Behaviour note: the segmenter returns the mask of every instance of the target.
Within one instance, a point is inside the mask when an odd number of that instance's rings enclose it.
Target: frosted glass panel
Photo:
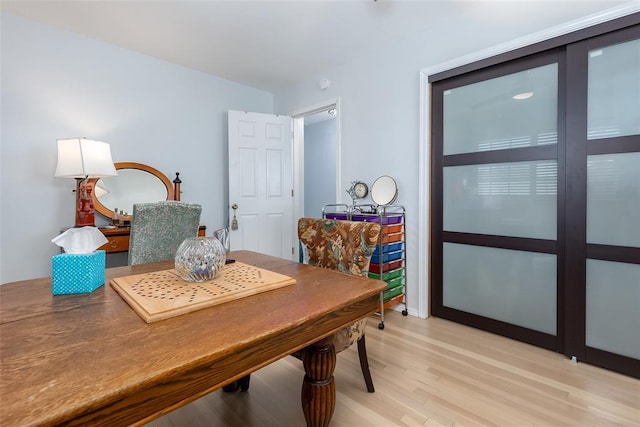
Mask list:
[[[640,359],[640,265],[629,264],[595,260],[587,260],[586,317],[586,345],[595,348],[630,357],[636,359]]]
[[[557,63],[540,67],[460,87],[445,91],[443,99],[443,145],[444,155],[532,146],[557,143]],[[513,99],[519,97],[524,99]]]
[[[444,184],[443,197],[444,220],[443,227],[444,231],[451,231],[519,237],[538,238],[555,240],[557,233],[557,161],[522,162],[445,167],[443,171]]]
[[[596,139],[640,134],[640,40],[632,41],[590,51],[588,63],[588,118],[587,125],[588,139]]]
[[[587,163],[587,243],[640,247],[640,153],[624,153],[622,154],[613,154],[588,156]]]
[[[500,249],[450,243],[444,243],[443,305],[449,307],[517,325],[554,335],[556,334],[556,255]]]

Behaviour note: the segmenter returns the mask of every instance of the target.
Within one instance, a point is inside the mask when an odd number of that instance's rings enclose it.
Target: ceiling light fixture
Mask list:
[[[513,96],[512,98],[516,100],[522,100],[530,98],[533,96],[533,92],[522,92]]]

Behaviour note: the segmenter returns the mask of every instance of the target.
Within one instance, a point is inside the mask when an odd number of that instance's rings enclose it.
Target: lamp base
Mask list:
[[[88,182],[88,180],[81,178],[76,178],[76,204],[75,227],[95,226],[95,214],[92,196],[93,184]]]

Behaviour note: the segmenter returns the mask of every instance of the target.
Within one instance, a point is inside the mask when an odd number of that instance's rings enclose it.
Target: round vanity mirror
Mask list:
[[[396,200],[397,194],[398,189],[395,180],[391,177],[386,175],[380,177],[376,179],[372,186],[371,191],[371,195],[372,199],[377,205],[384,206],[391,204]]]
[[[101,178],[94,181],[94,191],[92,195],[96,212],[97,211],[108,218],[113,218],[115,208],[132,215],[134,203],[144,203],[170,200],[174,198],[174,191],[172,182],[161,172],[156,169],[144,164],[129,162],[120,162],[114,164],[119,176]]]

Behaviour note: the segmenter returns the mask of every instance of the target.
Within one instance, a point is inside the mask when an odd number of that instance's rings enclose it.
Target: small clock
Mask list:
[[[354,183],[354,187],[353,188],[355,197],[361,199],[367,196],[368,194],[368,186],[364,183],[359,181]]]

